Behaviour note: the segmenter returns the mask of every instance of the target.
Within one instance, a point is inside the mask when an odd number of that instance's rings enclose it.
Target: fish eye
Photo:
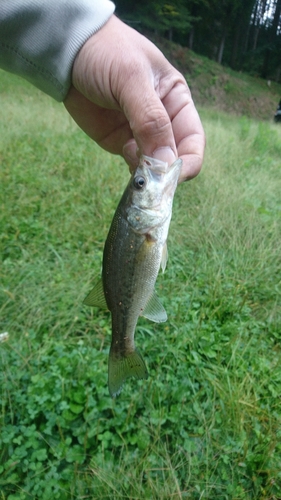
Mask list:
[[[136,176],[134,179],[133,183],[135,188],[139,190],[140,190],[144,187],[145,183],[145,178],[141,176]]]

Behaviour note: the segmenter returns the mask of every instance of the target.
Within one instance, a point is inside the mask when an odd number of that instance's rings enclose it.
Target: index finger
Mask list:
[[[142,78],[141,90],[136,96],[135,89],[136,85],[129,81],[123,88],[126,92],[123,108],[128,119],[140,152],[149,156],[157,156],[159,149],[172,152],[166,156],[166,152],[160,159],[168,162],[175,157],[181,157],[183,161],[179,182],[183,182],[196,176],[200,171],[203,161],[205,145],[205,136],[202,124],[192,99],[190,91],[182,75],[168,64],[161,72],[158,85],[152,86],[150,81]],[[137,147],[131,144],[132,149]]]
[[[175,141],[178,155],[183,160],[183,164],[180,176],[179,182],[185,181],[194,177],[199,173],[203,162],[205,145],[205,135],[201,121],[192,99],[190,91],[187,85],[183,82],[178,82],[168,93],[162,100],[171,121]]]

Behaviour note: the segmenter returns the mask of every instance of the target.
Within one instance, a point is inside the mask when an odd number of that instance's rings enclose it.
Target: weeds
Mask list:
[[[280,130],[275,126],[201,110],[208,139],[208,147],[204,169],[198,179],[178,187],[169,239],[169,264],[166,273],[158,278],[157,288],[169,316],[168,323],[156,325],[140,318],[135,341],[146,358],[150,373],[149,381],[128,380],[120,397],[112,402],[107,391],[107,359],[110,341],[110,319],[107,313],[82,307],[82,300],[91,286],[90,281],[100,273],[103,245],[112,215],[128,178],[127,169],[120,160],[102,152],[72,124],[60,106],[10,75],[1,73],[2,106],[8,123],[0,123],[1,150],[0,233],[1,260],[0,275],[0,332],[9,332],[9,340],[0,343],[1,385],[0,442],[0,500],[57,499],[164,499],[273,500],[281,497],[280,394],[281,375],[280,360],[280,235],[281,223]]]

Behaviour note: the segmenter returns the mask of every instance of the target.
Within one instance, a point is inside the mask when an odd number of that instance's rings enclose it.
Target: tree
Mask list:
[[[281,60],[280,56],[281,40],[281,0],[144,0],[134,3],[130,0],[115,0],[117,5],[117,14],[125,21],[131,24],[140,31],[152,31],[177,42],[221,63],[227,64],[235,69],[245,69],[273,79],[275,75],[281,74]]]
[[[266,49],[264,55],[264,59],[263,66],[261,74],[263,78],[267,78],[270,68],[273,57],[276,52],[280,50],[278,36],[280,37],[280,32],[279,34],[280,26],[281,4],[281,0],[275,0],[272,4],[272,8],[274,8],[274,14],[269,23],[268,32],[268,41]]]
[[[232,45],[230,59],[230,66],[235,69],[240,69],[243,59],[244,54],[247,49],[247,47],[249,36],[251,21],[252,12],[255,4],[255,0],[247,0],[238,4],[236,10],[235,15],[233,20],[233,24],[230,36],[231,43]]]
[[[129,22],[136,23],[145,28],[161,34],[167,34],[170,40],[172,39],[174,31],[181,32],[185,32],[189,31],[192,18],[184,0],[144,0],[132,6],[127,0],[117,0],[117,12],[120,12],[121,16],[125,14]]]

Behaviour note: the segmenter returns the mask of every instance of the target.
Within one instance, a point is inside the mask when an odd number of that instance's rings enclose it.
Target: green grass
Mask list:
[[[216,109],[234,114],[238,116],[245,116],[256,119],[268,121],[272,121],[276,109],[281,96],[281,87],[280,83],[265,80],[245,72],[237,72],[186,48],[159,37],[152,35],[151,38],[156,43],[166,56],[185,76],[192,92],[193,98],[198,105],[206,107],[211,106]]]
[[[135,339],[147,362],[150,374],[148,381],[128,380],[119,398],[111,401],[107,387],[107,360],[110,342],[110,316],[105,312],[84,307],[82,301],[100,271],[103,246],[112,216],[128,178],[128,171],[122,160],[105,153],[79,131],[61,106],[11,75],[0,72],[1,121],[0,126],[0,332],[9,332],[9,340],[0,344],[1,411],[0,416],[0,500],[155,499],[277,500],[281,498],[281,364],[280,247],[281,225],[281,126],[239,118],[206,109],[201,110],[208,143],[203,171],[198,178],[179,187],[176,194],[169,239],[169,261],[167,271],[157,279],[157,289],[168,313],[168,322],[162,325],[140,319]]]

